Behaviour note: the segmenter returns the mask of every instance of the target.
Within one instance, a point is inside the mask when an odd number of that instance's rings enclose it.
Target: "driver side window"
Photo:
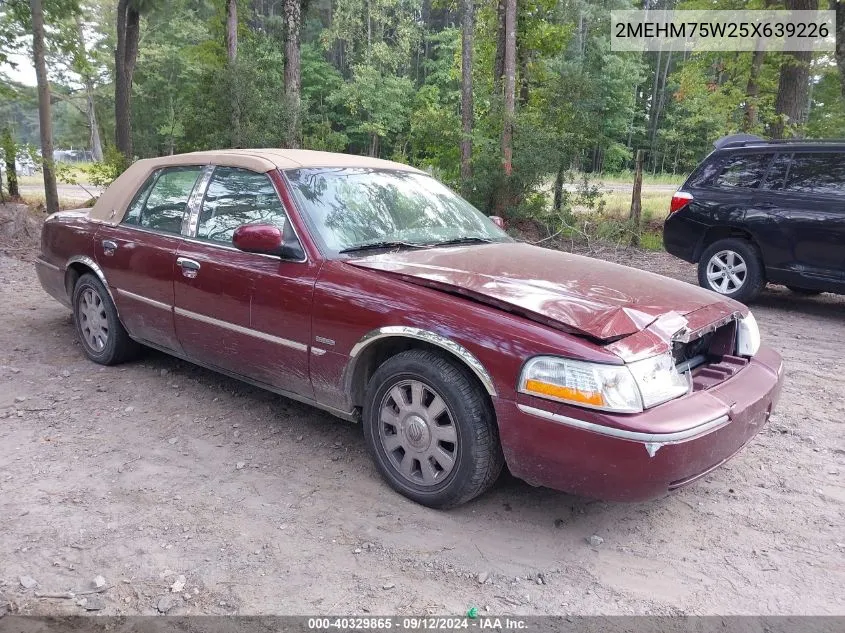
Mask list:
[[[286,214],[274,187],[267,175],[239,168],[217,167],[209,184],[200,212],[196,238],[230,245],[235,229],[244,224],[272,224],[283,230],[286,228]]]

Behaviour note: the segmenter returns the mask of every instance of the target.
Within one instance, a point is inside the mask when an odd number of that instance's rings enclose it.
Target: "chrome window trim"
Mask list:
[[[233,246],[207,240],[198,239],[183,237],[183,241],[199,245],[210,246],[221,249],[270,259],[278,262],[293,263],[306,263],[308,259],[296,260],[283,259],[278,256],[262,253],[247,253]]]
[[[646,448],[652,456],[663,445],[678,443],[702,436],[724,426],[730,422],[730,417],[726,414],[685,430],[669,433],[648,433],[625,430],[593,423],[562,415],[527,405],[517,404],[518,409],[524,413],[549,420],[559,424],[614,438],[646,444]]]
[[[378,340],[391,337],[408,338],[425,341],[443,349],[449,352],[462,361],[478,378],[490,396],[497,396],[494,381],[482,363],[468,350],[458,343],[446,337],[430,331],[408,326],[386,326],[371,331],[362,337],[352,348],[349,355],[349,360],[344,371],[344,382],[346,394],[352,394],[352,380],[357,359],[361,352],[372,343]]]
[[[177,307],[173,308],[175,314],[220,327],[235,332],[264,340],[303,352],[308,350],[308,346],[298,342],[276,336],[260,331],[217,319]]]
[[[171,310],[174,306],[140,295],[136,294],[118,287],[115,292],[119,295],[124,296],[149,305],[166,310]]]
[[[181,235],[185,237],[194,236],[197,230],[198,218],[208,185],[215,169],[214,165],[209,164],[204,166],[190,195],[186,204],[186,212],[183,216],[183,220],[181,228]]]

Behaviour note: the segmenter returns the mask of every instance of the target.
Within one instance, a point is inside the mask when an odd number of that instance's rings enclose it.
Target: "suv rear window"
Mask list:
[[[772,153],[743,153],[721,158],[703,166],[699,173],[695,174],[690,183],[692,187],[747,188],[757,188],[763,180],[772,157]]]
[[[788,173],[785,189],[786,191],[821,194],[845,194],[845,153],[796,153]]]

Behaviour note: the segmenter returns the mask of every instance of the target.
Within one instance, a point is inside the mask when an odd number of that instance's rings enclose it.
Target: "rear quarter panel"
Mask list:
[[[87,209],[77,211],[63,211],[52,215],[45,221],[41,236],[41,254],[39,259],[59,269],[45,274],[46,267],[39,267],[39,276],[46,290],[61,301],[62,295],[69,300],[69,292],[66,286],[66,269],[72,257],[87,257],[94,261],[94,238],[101,225],[87,220]]]

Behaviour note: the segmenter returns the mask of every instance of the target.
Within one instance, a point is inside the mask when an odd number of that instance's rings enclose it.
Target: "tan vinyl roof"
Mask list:
[[[326,167],[349,167],[398,170],[422,173],[415,168],[401,163],[363,156],[309,150],[268,148],[264,149],[227,149],[189,153],[137,161],[115,180],[96,202],[89,215],[91,219],[111,224],[117,224],[121,221],[134,194],[147,179],[152,172],[163,167],[212,164],[233,167],[239,167],[262,173],[277,169],[288,169]]]

